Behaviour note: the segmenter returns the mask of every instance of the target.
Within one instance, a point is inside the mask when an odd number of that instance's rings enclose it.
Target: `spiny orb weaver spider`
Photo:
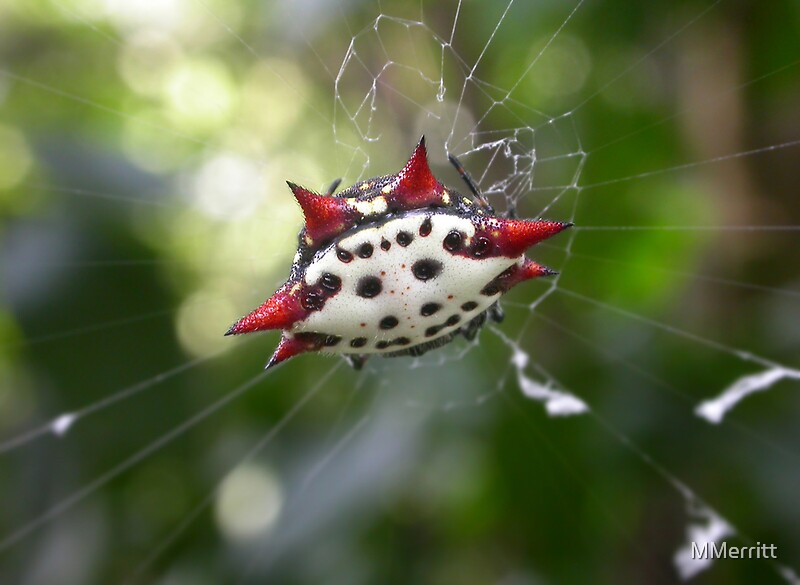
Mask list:
[[[265,330],[282,330],[282,337],[266,368],[272,367],[298,354],[315,351],[343,355],[359,370],[371,353],[390,357],[421,354],[450,342],[459,334],[472,341],[489,317],[498,323],[504,317],[498,299],[511,288],[524,280],[556,274],[551,270],[524,257],[525,250],[573,225],[557,221],[513,219],[496,214],[455,156],[448,156],[474,196],[466,197],[440,183],[430,170],[423,136],[404,168],[399,173],[363,180],[334,196],[341,179],[335,181],[324,195],[287,182],[306,218],[288,280],[262,305],[236,322],[225,335],[233,335]]]

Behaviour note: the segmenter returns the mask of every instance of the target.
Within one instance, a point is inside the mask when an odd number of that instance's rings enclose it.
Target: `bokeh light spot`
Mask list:
[[[272,471],[263,466],[251,464],[238,467],[226,477],[221,486],[215,504],[215,515],[218,527],[226,537],[232,540],[244,540],[263,535],[273,528],[278,517],[283,503],[282,491],[278,479]]]
[[[232,154],[220,154],[205,163],[195,177],[193,193],[196,204],[202,211],[213,218],[227,220],[249,217],[263,199],[260,167],[254,162]]]
[[[0,189],[10,189],[19,184],[25,177],[31,168],[33,161],[30,150],[24,136],[18,131],[8,126],[0,125]]]
[[[184,57],[181,47],[170,37],[160,31],[150,29],[146,29],[131,36],[119,54],[117,63],[118,71],[127,85],[135,91],[144,95],[157,96],[163,91],[167,80],[170,73]]]
[[[542,44],[535,45],[527,62],[536,62],[528,75],[529,84],[542,100],[546,101],[574,94],[584,87],[592,68],[592,61],[591,56],[584,42],[575,36],[562,35],[555,40],[542,52],[546,45]]]
[[[218,128],[228,119],[234,107],[236,99],[234,82],[227,68],[217,61],[207,60],[195,60],[186,62],[176,67],[165,86],[165,96],[170,116],[176,125],[188,131],[206,131]]]
[[[207,290],[200,290],[186,299],[179,308],[177,315],[177,334],[180,341],[185,350],[194,355],[202,357],[208,356],[222,350],[230,349],[231,344],[227,343],[223,335],[230,324],[231,316],[236,314],[236,310],[225,295]]]

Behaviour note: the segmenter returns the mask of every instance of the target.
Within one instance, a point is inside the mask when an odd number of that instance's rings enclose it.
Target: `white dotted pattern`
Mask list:
[[[493,304],[500,294],[488,296],[479,293],[489,282],[512,265],[521,263],[522,258],[499,257],[475,259],[449,252],[443,246],[444,239],[452,230],[464,234],[463,247],[467,248],[476,230],[471,220],[453,215],[427,211],[408,214],[375,227],[365,227],[316,255],[306,270],[305,282],[315,285],[326,272],[341,278],[341,290],[327,301],[323,309],[313,313],[304,321],[296,323],[291,332],[317,332],[342,337],[336,346],[323,348],[324,352],[370,354],[396,351],[442,337],[470,320]],[[412,265],[425,258],[441,263],[442,267],[437,276],[428,280],[419,280],[412,271]],[[382,292],[371,298],[363,298],[357,294],[359,280],[367,277],[377,277],[381,280]],[[422,305],[435,302],[442,307],[433,315],[421,316]],[[441,328],[433,335],[425,336],[430,327],[443,326],[454,314],[459,316],[459,322]],[[380,322],[387,317],[395,317],[399,324],[388,330],[380,329]],[[358,252],[363,244],[372,244],[373,252],[370,258],[360,258]],[[397,237],[400,232],[407,232],[414,239],[405,247],[398,244]],[[351,253],[353,258],[348,264],[337,258],[337,248]],[[419,234],[420,227],[427,218],[431,222],[431,233],[424,237]],[[360,347],[351,347],[351,340],[366,337],[366,343]],[[377,347],[381,342],[389,343],[406,337],[407,343],[393,343],[386,348]],[[466,312],[460,306],[470,302],[478,304]],[[381,248],[382,239],[392,244],[388,251]]]

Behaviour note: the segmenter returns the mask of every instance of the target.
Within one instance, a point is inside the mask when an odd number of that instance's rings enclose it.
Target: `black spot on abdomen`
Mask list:
[[[449,317],[445,322],[434,326],[428,327],[425,331],[425,337],[433,337],[439,334],[443,330],[449,327],[455,326],[457,324],[461,321],[460,315],[454,314]]]
[[[375,346],[379,350],[386,349],[392,346],[405,346],[410,344],[411,340],[406,337],[399,337],[392,340],[382,340],[377,342]]]
[[[366,298],[373,298],[382,292],[382,282],[377,276],[366,276],[359,279],[356,289],[356,294],[361,297]]]
[[[350,263],[353,259],[353,255],[349,252],[343,249],[339,248],[336,251],[337,257],[340,261],[344,263]]]
[[[397,326],[399,322],[397,318],[393,316],[387,316],[382,319],[379,324],[380,329],[385,330],[391,329]]]
[[[340,290],[341,286],[341,279],[337,276],[333,274],[329,273],[324,273],[320,280],[320,285],[324,288],[332,292],[336,292]]]
[[[422,306],[420,312],[421,316],[430,316],[438,312],[442,307],[439,303],[435,303],[427,303]]]
[[[431,233],[432,229],[432,223],[430,218],[426,218],[420,226],[419,231],[419,235],[423,237],[427,237]]]
[[[372,244],[368,243],[363,243],[358,249],[358,253],[359,257],[364,258],[368,258],[372,256],[373,252],[373,248]]]
[[[441,262],[431,259],[424,259],[416,261],[412,266],[412,272],[417,279],[425,281],[435,278],[439,275],[443,267]]]
[[[442,331],[445,327],[445,325],[441,324],[440,325],[432,326],[426,329],[425,333],[425,337],[432,337],[436,335]]]
[[[325,303],[326,298],[319,290],[309,289],[311,290],[306,290],[301,298],[301,306],[308,311],[317,311],[322,309]]]
[[[460,250],[462,245],[463,235],[459,232],[454,230],[448,233],[448,235],[444,238],[443,243],[443,247],[450,252],[456,252]]]
[[[396,236],[397,243],[401,246],[405,247],[411,244],[413,240],[413,236],[409,232],[401,231]]]

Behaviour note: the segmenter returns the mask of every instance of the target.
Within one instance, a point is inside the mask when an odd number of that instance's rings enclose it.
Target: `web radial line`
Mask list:
[[[478,57],[473,65],[469,68],[469,72],[465,77],[458,100],[456,108],[456,114],[453,118],[453,122],[449,134],[444,146],[449,149],[450,142],[454,136],[456,125],[462,106],[467,87],[473,77],[475,71],[489,47],[515,0],[509,0],[501,16],[495,26],[489,38],[484,45]]]
[[[503,99],[502,105],[511,104],[530,113],[545,119],[545,121],[538,126],[530,127],[534,131],[560,118],[568,116],[569,114],[554,115],[550,113],[534,107],[527,103],[519,100],[511,96],[508,96]],[[506,92],[505,88],[491,83],[481,79],[475,78],[474,80],[476,85],[494,90],[500,92]],[[484,90],[484,95],[489,96],[491,95]],[[521,117],[517,117],[518,120],[523,121]],[[526,123],[525,127],[528,127]],[[492,132],[490,130],[486,132]]]
[[[127,259],[109,259],[107,260],[92,260],[68,262],[37,262],[36,266],[44,266],[58,268],[85,269],[110,269],[122,267],[126,268],[163,266],[171,264],[178,264],[178,260],[171,260],[143,259],[139,260]]]
[[[328,433],[327,442],[331,440],[335,434],[342,426],[344,422],[346,414],[352,406],[356,396],[362,389],[369,376],[368,370],[362,370],[358,376],[356,383],[348,393],[346,399],[340,407],[339,412]],[[309,476],[315,475],[319,470],[316,471],[312,470],[301,484],[301,491],[306,488],[310,481]],[[339,365],[346,362],[342,359]],[[372,404],[375,404],[373,398]]]
[[[728,354],[748,362],[755,363],[768,368],[778,368],[785,369],[786,366],[748,351],[726,345],[679,328],[645,317],[641,315],[601,301],[596,300],[563,287],[557,287],[557,291],[565,295],[626,316],[673,334]]]
[[[39,344],[87,334],[129,324],[141,322],[146,320],[164,316],[173,313],[176,309],[170,308],[146,313],[126,318],[102,322],[82,327],[26,339],[22,341],[8,343],[0,346],[0,348],[7,347],[19,347]]]
[[[0,75],[38,89],[95,109],[135,123],[147,126],[154,129],[162,131],[192,143],[202,146],[211,146],[209,143],[172,129],[156,124],[150,122],[141,118],[98,103],[85,98],[40,82],[30,78],[24,77],[4,69],[0,69]]]
[[[567,193],[574,190],[576,193],[570,220],[574,221],[581,192],[581,188],[576,186],[581,176],[587,160],[587,155],[583,153],[572,177],[572,184],[559,192],[554,196],[552,200],[542,207],[540,214],[544,214],[550,209]],[[567,251],[571,251],[572,245],[577,233],[571,229],[567,242]]]
[[[514,0],[509,0],[501,16],[495,26],[489,38],[484,45],[477,59],[470,69],[469,77],[473,77],[472,76],[480,63],[489,47],[493,41],[500,27],[504,21],[510,9],[513,4]],[[461,101],[459,101],[459,106],[461,105]]]
[[[570,221],[574,222],[580,200],[580,196],[582,192],[579,188],[575,187],[576,193],[573,201],[570,216]],[[575,240],[578,233],[571,230],[567,235],[565,251],[568,256],[572,251]],[[573,176],[572,184],[577,184],[587,159],[584,153]],[[555,196],[555,200],[551,202],[543,208],[542,213],[546,212],[558,200],[570,189],[566,189]],[[560,275],[556,275],[551,284],[551,289],[555,289],[560,279]]]
[[[338,74],[330,70],[327,64],[323,59],[319,52],[304,33],[303,28],[295,29],[302,37],[304,41],[319,62],[322,68],[333,82],[337,82],[342,73],[341,68]],[[351,40],[350,45],[352,48],[353,40],[356,36],[353,31],[346,13],[341,3],[337,3],[336,5],[345,29],[350,36]],[[333,128],[333,132],[335,136],[335,120],[336,109],[335,105],[336,101],[334,101],[334,107],[332,110],[332,117],[329,121]]]
[[[6,344],[0,346],[0,348],[9,347],[19,347],[40,344],[71,337],[83,335],[143,321],[175,313],[179,307],[174,307],[141,314],[131,317],[100,322],[89,325],[44,335],[32,337],[19,342],[13,342]],[[209,301],[197,303],[202,305]]]
[[[263,59],[261,55],[235,31],[224,21],[202,0],[196,0],[213,19],[228,33],[250,52],[253,57],[261,63],[267,66],[270,71],[297,95],[304,104],[325,122],[330,124],[330,121],[324,114],[314,107],[307,97]]]
[[[497,102],[490,106],[487,110],[480,118],[475,121],[472,127],[461,141],[450,145],[449,141],[455,133],[455,127],[457,120],[457,114],[454,118],[447,147],[453,152],[457,151],[468,138],[472,138],[479,133],[480,126],[496,107],[503,105],[502,102]],[[469,81],[473,81],[473,87],[487,98],[493,100],[491,96],[481,85],[489,85],[482,82],[476,78],[465,79],[457,111],[460,111],[461,101],[466,90],[466,86]],[[530,128],[526,123],[526,121],[513,111],[506,107],[506,112],[522,125],[521,127],[535,132],[538,128]],[[546,116],[546,114],[533,110],[540,115]],[[548,118],[549,122],[555,118]],[[545,125],[543,123],[540,127]]]
[[[604,357],[620,364],[639,375],[643,378],[663,388],[682,400],[687,404],[693,404],[696,400],[694,397],[679,389],[667,381],[653,373],[625,358],[616,355],[598,343],[592,341],[587,337],[570,328],[566,327],[561,323],[544,315],[541,311],[532,314],[533,318],[540,320],[563,334],[571,337]],[[506,305],[527,309],[527,305],[522,305],[518,304],[510,305],[506,303]]]
[[[58,8],[58,9],[71,16],[78,19],[80,21],[94,32],[108,41],[120,47],[124,46],[122,41],[97,27],[92,24],[91,21],[78,11],[72,10],[60,2],[53,2]]]
[[[302,29],[299,29],[299,33],[302,37],[304,42],[309,48],[316,58],[320,65],[322,69],[328,76],[331,80],[335,79],[335,74],[330,70],[320,54],[308,38],[304,33]],[[332,120],[328,119],[329,124],[333,122]],[[341,12],[341,5],[338,6]]]
[[[122,267],[141,267],[156,267],[176,265],[182,265],[181,261],[176,259],[112,259],[57,262],[37,262],[36,266],[43,266],[82,269],[102,269]],[[255,262],[270,258],[282,257],[284,255],[278,252],[263,253],[259,251],[258,255],[240,255],[228,257],[217,256],[220,260],[224,260],[227,266],[245,265],[250,266]]]
[[[646,453],[627,436],[612,425],[594,409],[590,409],[589,414],[598,425],[641,460],[657,474],[675,491],[680,495],[688,511],[696,510],[698,506],[705,510],[722,521],[733,531],[733,535],[737,535],[753,543],[753,539],[742,532],[721,515],[682,480],[668,470],[660,463]],[[542,366],[538,363],[534,366],[541,371],[544,376],[552,380],[561,388],[567,388]],[[781,575],[781,570],[789,568],[776,563],[777,572]]]
[[[507,114],[519,123],[521,127],[505,130],[506,133],[513,133],[515,138],[520,130],[529,131],[533,137],[540,128],[548,125],[552,126],[552,122],[565,116],[555,117],[529,107],[506,95],[500,102],[496,100],[485,90],[483,86],[492,88],[505,93],[505,89],[489,84],[473,77],[473,87],[493,103],[480,118],[475,121],[465,137],[457,143],[445,145],[454,152],[467,140],[481,134],[480,126],[496,107],[503,106]],[[535,127],[528,126],[526,120],[505,105],[509,102],[513,103],[547,119],[547,121]],[[482,144],[477,148],[472,147],[473,151],[507,144],[508,138],[501,136],[497,141]],[[552,160],[579,156],[585,159],[589,155],[581,149],[558,157],[552,157]],[[548,190],[560,188],[573,188],[577,186],[577,180],[572,185],[542,188]],[[453,135],[458,116],[454,120],[449,137]],[[464,91],[466,84],[470,80],[465,80]]]
[[[596,412],[592,410],[591,415],[599,425],[603,428],[622,445],[647,465],[656,473],[681,496],[687,508],[690,512],[698,506],[704,508],[725,522],[733,531],[733,536],[737,536],[751,544],[757,540],[742,531],[723,516],[685,482],[672,473],[663,465],[648,454],[629,437],[614,427]],[[788,565],[767,559],[763,559],[788,583],[792,585],[796,584],[795,572]]]
[[[200,146],[212,148],[212,144],[165,126],[153,123],[141,118],[93,101],[78,95],[47,85],[36,80],[19,75],[4,69],[0,69],[0,77],[5,77],[24,84],[97,110],[140,125],[146,126]],[[242,155],[262,167],[267,163],[259,158]]]
[[[72,493],[18,529],[0,539],[0,552],[5,551],[28,536],[39,528],[56,519],[112,480],[145,459],[183,434],[243,394],[267,376],[267,372],[261,372],[218,400],[209,405],[173,429],[162,435],[160,437],[82,487]]]
[[[544,322],[553,328],[574,339],[598,354],[623,366],[648,381],[662,388],[675,396],[687,405],[695,405],[697,401],[695,397],[678,388],[666,380],[630,360],[614,354],[605,347],[572,329],[566,327],[561,323],[543,315],[542,312],[535,312],[532,317]],[[762,435],[749,426],[736,420],[727,419],[728,426],[769,448],[783,455],[795,463],[800,460],[800,453],[794,452]],[[526,305],[515,304],[512,306],[527,308]]]
[[[587,225],[585,226],[575,226],[572,231],[577,232],[656,232],[769,232],[795,232],[800,231],[800,226],[796,225],[660,225],[650,226],[628,225]]]
[[[348,115],[347,109],[339,97],[339,83],[343,76],[348,65],[352,59],[355,52],[354,46],[356,37],[351,36],[350,43],[343,57],[337,73],[334,79],[334,90],[333,113],[332,127],[333,137],[336,144],[343,144],[338,140],[338,135],[336,122],[339,109],[343,110]]]
[[[458,0],[454,17],[452,25],[449,39],[447,42],[447,46],[452,46],[460,13],[462,6],[462,0]]]
[[[366,93],[358,105],[352,113],[350,110],[342,105],[343,110],[351,122],[355,122],[355,120],[362,112],[366,105],[370,104],[374,97],[373,93],[377,84],[377,76],[384,71],[389,64],[385,64],[379,74],[373,73],[355,50],[354,50],[349,60],[359,64],[364,70],[373,80],[373,85],[370,92]],[[337,78],[336,91],[338,95],[338,82],[340,78]]]
[[[323,470],[345,447],[349,443],[353,440],[364,427],[371,417],[368,413],[361,417],[333,446],[311,471],[299,488],[297,493],[293,494],[293,499],[301,496],[309,484],[308,480]],[[248,555],[248,559],[243,568],[236,582],[241,585],[247,582],[257,567],[259,558],[265,551],[269,544],[268,540],[252,553]]]
[[[375,31],[375,36],[380,47],[386,62],[383,67],[381,73],[385,70],[387,66],[393,64],[394,60],[390,57],[389,52],[385,45],[381,36],[378,28],[376,26]],[[379,22],[377,18],[375,22]],[[366,67],[366,63],[364,66]]]
[[[219,350],[213,354],[193,359],[146,379],[124,388],[108,396],[77,410],[64,412],[54,417],[47,423],[0,442],[0,454],[13,450],[45,435],[53,435],[62,436],[76,423],[91,415],[101,411],[117,403],[132,397],[167,380],[221,355],[226,350]]]
[[[271,442],[320,391],[342,364],[336,364],[307,392],[298,401],[294,403],[291,409],[271,428],[239,459],[217,480],[212,488],[193,509],[189,511],[182,521],[169,531],[125,580],[125,584],[136,582],[144,573],[200,516],[209,506],[218,492],[224,478],[236,468],[253,459]],[[259,379],[265,376],[259,374]]]
[[[800,231],[800,226],[796,225],[766,225],[762,226],[744,225],[742,226],[574,226],[571,230],[575,232],[584,231],[598,232],[603,231],[704,231],[727,232],[793,232]]]
[[[560,416],[575,416],[583,414],[589,409],[588,404],[577,395],[560,390],[548,382],[555,380],[552,376],[546,376],[548,383],[543,384],[530,378],[526,373],[527,367],[532,364],[541,371],[544,371],[530,359],[530,355],[521,348],[521,341],[532,321],[533,309],[547,299],[556,288],[558,281],[554,279],[547,290],[535,300],[522,324],[519,334],[513,340],[503,332],[494,326],[490,326],[490,330],[499,338],[514,352],[505,374],[504,380],[513,367],[516,372],[518,385],[522,393],[529,399],[542,403],[548,414],[553,417]]]
[[[504,99],[509,97],[516,89],[536,64],[578,11],[584,3],[585,0],[579,0],[566,18],[551,36],[540,51],[529,64],[521,75],[514,84],[508,91]]]
[[[583,490],[608,520],[631,546],[635,550],[644,558],[649,558],[648,549],[642,546],[641,540],[633,538],[629,531],[625,529],[625,525],[620,521],[618,516],[598,495],[592,487],[591,483],[581,476],[547,435],[540,430],[539,425],[530,412],[524,409],[506,393],[502,393],[505,402],[512,407],[514,411],[531,422],[529,426],[537,435],[538,440],[533,441],[532,437],[525,436],[537,450],[544,445],[558,463],[573,479]],[[659,565],[656,565],[656,571],[663,583],[669,584],[674,583],[674,577]]]
[[[721,285],[766,292],[798,298],[800,298],[800,291],[780,288],[748,283],[746,282],[682,271],[656,266],[632,263],[593,255],[571,252],[570,257],[606,263],[633,268],[639,270],[648,270],[690,278],[697,280]]]
[[[553,121],[557,118],[527,105],[512,98],[508,94],[501,100],[495,100],[485,87],[504,92],[508,90],[473,77],[466,80],[462,91],[462,98],[468,81],[472,81],[473,87],[488,99],[494,102],[479,119],[474,122],[472,127],[460,142],[449,145],[452,151],[459,149],[466,140],[481,134],[480,126],[496,107],[503,106],[507,114],[522,125],[517,128],[505,129],[505,133],[512,133],[522,130],[528,130],[534,133],[540,128]],[[524,119],[505,105],[510,102],[540,116],[548,120],[536,127],[530,127]],[[450,133],[451,137],[454,133],[456,119],[455,119]],[[502,136],[497,142],[503,142]],[[479,150],[474,148],[471,150]]]
[[[573,114],[582,108],[591,101],[620,79],[636,68],[647,59],[657,52],[701,19],[719,4],[723,0],[715,0],[705,8],[698,14],[675,32],[660,43],[654,48],[597,90],[571,110],[568,114]]]
[[[183,133],[176,131],[164,126],[152,123],[139,117],[131,115],[97,103],[87,99],[40,83],[33,80],[20,77],[10,72],[0,70],[0,76],[7,75],[18,80],[29,84],[41,89],[88,106],[100,109],[100,110],[135,123],[145,125],[162,131],[166,133],[193,143],[210,148],[215,147],[211,143],[197,139]],[[267,163],[263,159],[241,153],[241,157],[251,161],[261,167],[265,167]],[[313,110],[327,122],[328,120],[317,110]],[[158,205],[154,201],[152,205]]]
[[[688,112],[694,111],[703,106],[709,105],[730,94],[735,93],[794,66],[800,64],[800,58],[762,75],[734,87],[718,93],[694,106],[684,108],[671,115],[646,125],[635,131],[630,132],[593,148],[589,151],[593,154],[606,148],[652,129],[676,118]]]
[[[581,186],[582,189],[586,190],[598,187],[627,182],[680,170],[690,169],[710,164],[754,155],[769,152],[776,151],[800,145],[800,138],[786,142],[720,156],[666,168],[649,171],[620,178],[608,180]]]
[[[334,445],[326,455],[309,470],[299,487],[295,497],[299,497],[313,482],[316,477],[324,470],[331,461],[371,418],[369,413],[361,417],[354,427],[347,431]],[[334,431],[340,429],[343,419],[340,417],[332,427],[328,438],[329,442]],[[352,398],[348,398],[345,408],[349,406],[352,402]],[[343,415],[346,408],[341,411]],[[355,395],[353,392],[350,397]]]
[[[148,206],[163,209],[178,209],[181,207],[173,203],[127,196],[110,193],[105,193],[79,188],[71,188],[55,186],[41,185],[32,185],[25,190],[36,192],[50,192],[111,201],[118,203],[125,203]]]

